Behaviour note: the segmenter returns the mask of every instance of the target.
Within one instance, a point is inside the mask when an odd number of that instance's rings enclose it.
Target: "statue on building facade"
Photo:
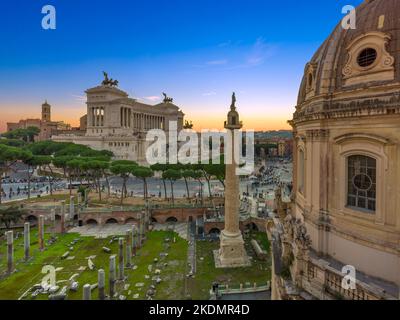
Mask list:
[[[163,92],[162,95],[163,93],[164,98],[163,102],[166,103],[171,103],[173,102],[173,98],[168,97],[166,93]]]
[[[102,83],[103,86],[107,86],[116,87],[118,86],[119,82],[118,80],[109,79],[108,74],[107,72],[103,71],[104,79]]]

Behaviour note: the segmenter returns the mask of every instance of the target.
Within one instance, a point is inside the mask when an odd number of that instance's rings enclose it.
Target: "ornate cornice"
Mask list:
[[[340,144],[341,144],[347,141],[356,140],[366,140],[385,145],[387,145],[391,144],[390,140],[380,136],[371,134],[359,133],[349,133],[334,138],[335,143]]]
[[[311,140],[323,140],[329,137],[329,130],[325,129],[314,129],[312,130],[308,130],[306,131],[307,139]]]
[[[377,98],[360,100],[346,101],[326,101],[319,104],[306,106],[299,108],[294,114],[292,124],[295,125],[302,122],[318,120],[326,120],[340,118],[346,118],[379,115],[391,115],[400,114],[400,94],[396,94],[387,99]]]

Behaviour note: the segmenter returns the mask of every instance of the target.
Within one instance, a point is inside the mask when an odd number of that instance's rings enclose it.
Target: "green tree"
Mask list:
[[[127,195],[127,190],[126,185],[130,175],[134,168],[138,166],[138,164],[133,161],[122,160],[118,161],[115,161],[111,163],[110,170],[113,174],[118,176],[122,178],[123,181],[121,193],[121,206],[123,203],[123,199],[128,196]]]
[[[71,161],[75,158],[71,156],[59,156],[54,158],[53,157],[53,162],[54,166],[58,168],[63,170],[64,176],[66,178],[68,178],[69,184],[70,195],[72,195],[72,169],[67,165],[69,161]]]
[[[197,172],[201,172],[207,183],[209,194],[209,195],[212,200],[211,182],[212,175],[209,174],[207,170],[207,166],[209,165],[201,164],[197,164],[193,166],[194,168]]]
[[[45,141],[42,141],[33,143],[28,145],[27,148],[29,150],[35,155],[46,155],[51,156],[49,155],[54,155],[62,150],[67,146],[70,144],[66,143],[62,143],[56,142],[49,140]]]
[[[25,133],[26,135],[26,140],[24,139],[26,142],[31,143],[29,142],[34,142],[35,137],[39,135],[41,131],[39,128],[31,126],[27,128]]]
[[[188,179],[194,179],[195,173],[195,171],[193,170],[182,170],[182,176],[184,179],[186,187],[187,193],[187,199],[190,200],[190,194],[188,184]]]
[[[163,173],[163,179],[168,180],[170,181],[171,191],[172,202],[173,206],[175,204],[174,193],[174,183],[178,180],[182,178],[182,175],[180,171],[179,170],[169,169]]]
[[[209,177],[215,177],[222,185],[225,189],[225,177],[226,167],[224,163],[222,162],[219,164],[213,164],[205,165],[205,170]]]
[[[0,140],[0,144],[7,145],[5,146],[20,147],[24,147],[26,145],[25,141],[17,139],[7,139],[3,138],[1,139]]]
[[[33,156],[30,152],[29,152],[16,147],[12,147],[4,145],[0,145],[0,205],[2,202],[2,179],[5,174],[10,171],[10,170],[14,164],[18,161],[25,161]]]
[[[110,166],[110,162],[107,161],[97,160],[99,163],[99,171],[100,171],[102,176],[104,177],[106,182],[108,198],[109,197],[111,196],[111,188],[109,180],[110,170],[109,172]]]
[[[167,164],[156,164],[149,167],[155,172],[160,172],[162,173],[161,177],[163,182],[164,192],[164,196],[165,200],[167,200],[167,196],[166,181],[163,177],[163,173],[169,169]]]
[[[12,206],[10,207],[6,207],[0,208],[0,225],[3,224],[5,225],[6,229],[10,229],[12,223],[17,224],[22,218],[22,216],[26,214],[26,211],[17,206]]]
[[[40,134],[40,129],[36,127],[32,126],[29,127],[25,129],[18,129],[4,133],[3,132],[2,136],[9,139],[21,139],[27,143],[34,142],[34,138]]]
[[[67,167],[76,179],[78,179],[80,183],[80,185],[81,187],[83,182],[82,175],[82,169],[85,163],[87,163],[88,159],[82,159],[78,157],[77,157],[72,160],[68,161],[66,164]]]
[[[148,198],[148,192],[147,179],[153,177],[154,175],[154,173],[152,169],[151,168],[136,166],[138,167],[133,168],[132,173],[132,175],[140,179],[142,179],[143,183],[143,187],[144,199],[147,200]]]
[[[201,200],[202,205],[204,202],[202,188],[202,183],[201,178],[203,177],[203,173],[200,171],[193,170],[192,177],[194,180],[198,181],[199,185],[199,192]]]
[[[31,183],[33,171],[39,167],[40,169],[42,166],[49,165],[51,162],[51,158],[47,156],[37,156],[33,155],[29,158],[24,160],[24,162],[28,167],[28,199],[32,198],[31,197]],[[52,188],[52,186],[50,186],[50,191]]]
[[[102,193],[101,180],[104,175],[105,171],[108,170],[109,166],[109,162],[100,160],[98,160],[95,158],[88,158],[83,162],[82,166],[82,170],[86,171],[87,175],[90,175],[92,178],[96,189],[99,195],[99,199],[101,202],[102,198]],[[110,194],[110,189],[108,180],[107,178],[108,190],[109,196]]]

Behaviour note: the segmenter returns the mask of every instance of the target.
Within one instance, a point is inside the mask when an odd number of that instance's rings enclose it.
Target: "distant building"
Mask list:
[[[57,122],[51,121],[51,105],[46,102],[42,105],[41,119],[29,119],[21,120],[16,123],[7,123],[7,131],[10,132],[19,129],[25,129],[29,127],[36,127],[40,129],[40,134],[34,139],[37,141],[43,141],[51,139],[52,135],[57,134],[58,131],[64,130],[70,130],[71,126],[62,122]]]
[[[272,137],[269,134],[269,137],[261,136],[255,137],[255,143],[256,147],[262,148],[262,155],[273,157],[290,158],[292,157],[293,149],[293,139],[286,138]]]
[[[285,157],[286,155],[286,145],[285,141],[282,141],[282,140],[278,142],[278,156],[281,157]]]
[[[116,83],[112,83],[106,78],[101,85],[87,90],[87,115],[80,119],[81,129],[79,132],[72,131],[57,135],[52,138],[54,141],[65,142],[71,142],[88,146],[96,150],[108,150],[114,153],[115,159],[124,160],[131,160],[139,163],[146,164],[146,151],[149,144],[146,140],[146,135],[149,130],[154,129],[160,129],[168,132],[172,121],[176,122],[178,132],[183,129],[184,115],[180,108],[172,103],[174,101],[165,95],[165,99],[160,103],[156,105],[148,105],[129,97],[127,93],[117,88]]]

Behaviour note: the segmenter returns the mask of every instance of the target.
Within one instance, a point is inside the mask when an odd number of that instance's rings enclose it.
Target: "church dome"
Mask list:
[[[298,97],[297,111],[295,115],[295,120],[310,114],[340,111],[336,109],[347,109],[344,107],[351,99],[353,108],[367,107],[372,108],[375,100],[384,101],[400,102],[400,97],[395,93],[399,91],[400,75],[400,0],[365,0],[356,10],[356,29],[344,29],[341,21],[332,33],[317,51],[311,60],[306,66]]]

